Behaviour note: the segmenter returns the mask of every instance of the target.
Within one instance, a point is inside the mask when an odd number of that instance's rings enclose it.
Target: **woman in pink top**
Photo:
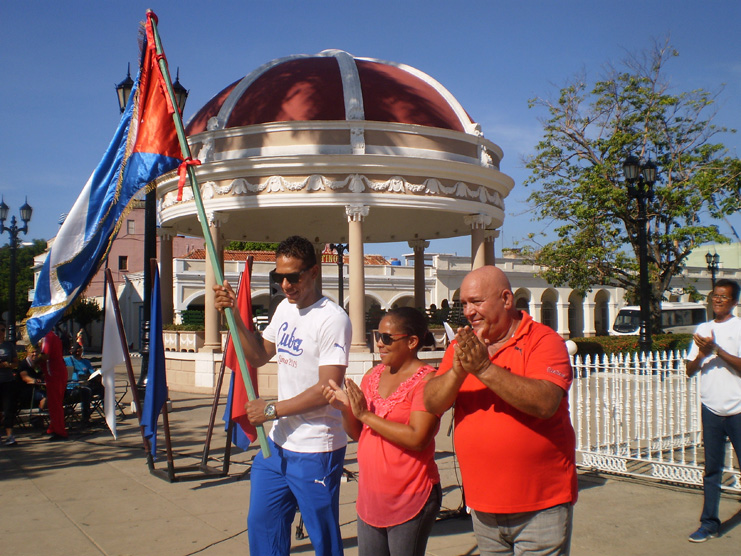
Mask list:
[[[404,307],[389,311],[381,321],[375,339],[382,362],[365,374],[360,388],[350,379],[346,379],[344,392],[333,380],[323,389],[328,402],[343,412],[343,424],[348,435],[358,441],[359,486],[357,503],[359,556],[423,556],[429,535],[439,510],[442,498],[438,470],[434,460],[434,438],[439,426],[439,417],[426,411],[423,402],[424,385],[436,370],[417,358],[419,348],[434,343],[423,315],[414,308]]]

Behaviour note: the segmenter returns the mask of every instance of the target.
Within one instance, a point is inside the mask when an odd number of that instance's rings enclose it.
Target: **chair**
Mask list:
[[[79,403],[79,396],[70,395],[70,390],[68,389],[65,394],[63,402],[65,421],[79,421],[80,417],[77,412],[77,407]],[[80,383],[72,380],[74,373],[74,366],[66,365],[68,379],[67,384],[73,383],[73,384],[77,385]]]
[[[19,403],[16,413],[16,418],[15,422],[21,427],[31,427],[33,419],[41,419],[44,426],[48,426],[49,422],[49,415],[47,411],[34,406],[36,388],[42,388],[44,384],[38,385],[35,384],[32,386],[30,399],[28,405]]]
[[[115,380],[115,393],[114,398],[117,411],[121,419],[125,419],[126,417],[123,404],[122,403],[129,390],[129,384],[127,379],[122,378]],[[104,396],[94,394],[91,403],[91,412],[96,412],[101,418],[105,419],[104,402]]]

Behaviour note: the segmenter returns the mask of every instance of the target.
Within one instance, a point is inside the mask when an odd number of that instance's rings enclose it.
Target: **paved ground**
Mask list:
[[[233,454],[228,477],[169,483],[149,474],[135,418],[119,421],[119,438],[115,442],[100,421],[90,430],[72,430],[70,442],[48,443],[39,430],[20,429],[18,447],[0,447],[0,554],[5,555],[193,555],[216,556],[249,553],[245,528],[249,489],[249,463],[256,450]],[[688,543],[686,536],[696,528],[702,501],[701,492],[588,474],[580,474],[580,499],[576,506],[572,555],[741,555],[741,507],[737,498],[724,497],[721,504],[724,535],[700,545]],[[172,425],[176,467],[199,464],[204,445],[211,400],[200,396],[173,393]],[[478,554],[469,519],[462,517],[437,522],[426,550],[429,556],[472,556]],[[455,464],[447,434],[449,419],[445,418],[438,440],[438,459],[445,493],[444,508],[455,510],[460,503]],[[341,500],[342,529],[346,556],[357,555],[354,502],[358,484],[352,479],[343,485]],[[219,469],[223,462],[225,437],[220,427],[216,430],[208,463]],[[294,540],[293,554],[314,554],[308,539]],[[346,467],[356,471],[355,446],[349,446]],[[157,467],[166,467],[163,456]]]

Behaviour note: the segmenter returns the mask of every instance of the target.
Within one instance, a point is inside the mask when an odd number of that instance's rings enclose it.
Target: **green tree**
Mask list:
[[[90,333],[87,327],[92,323],[101,319],[103,311],[96,300],[81,295],[75,301],[66,311],[63,318],[66,320],[70,319],[77,323],[84,331],[90,339]]]
[[[30,245],[19,245],[16,255],[16,289],[15,293],[16,321],[24,319],[30,306],[29,292],[34,286],[34,257],[44,252],[46,248],[46,241],[38,239],[32,241]],[[9,309],[9,297],[8,285],[10,281],[10,264],[11,252],[10,245],[6,244],[0,250],[0,288],[0,315]]]
[[[533,262],[544,267],[543,275],[552,285],[568,285],[583,294],[594,284],[610,284],[626,288],[629,298],[635,300],[638,287],[638,226],[636,202],[629,200],[622,172],[622,163],[630,153],[655,161],[660,172],[653,197],[647,204],[649,239],[648,255],[653,319],[659,331],[659,304],[673,276],[681,272],[689,253],[701,243],[728,241],[715,223],[740,209],[739,193],[741,162],[728,154],[724,144],[713,142],[716,135],[734,131],[714,124],[716,96],[702,89],[673,93],[664,72],[668,62],[679,54],[667,44],[655,46],[648,53],[628,58],[619,69],[609,68],[604,78],[590,86],[584,77],[573,78],[559,93],[557,100],[531,99],[530,107],[544,108],[549,116],[543,120],[544,138],[536,145],[536,153],[524,161],[531,174],[524,183],[538,187],[528,197],[538,220],[552,220],[557,239],[536,248],[531,245],[525,250]],[[530,236],[534,246],[539,238]]]
[[[226,248],[227,250],[248,251],[275,251],[279,244],[277,243],[249,242],[237,241],[231,241]]]

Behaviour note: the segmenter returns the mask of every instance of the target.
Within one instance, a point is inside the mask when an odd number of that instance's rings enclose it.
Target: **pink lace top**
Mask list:
[[[426,503],[433,486],[439,482],[439,474],[434,459],[434,440],[424,450],[417,452],[407,450],[385,439],[368,427],[364,425],[358,443],[359,483],[357,506],[358,516],[367,524],[377,527],[388,527],[404,523],[418,514]],[[436,372],[434,368],[424,365],[411,377],[405,381],[387,398],[382,398],[378,392],[379,381],[385,366],[379,363],[362,379],[361,388],[368,403],[369,410],[386,420],[408,424],[412,411],[424,411],[423,395],[426,375]]]

